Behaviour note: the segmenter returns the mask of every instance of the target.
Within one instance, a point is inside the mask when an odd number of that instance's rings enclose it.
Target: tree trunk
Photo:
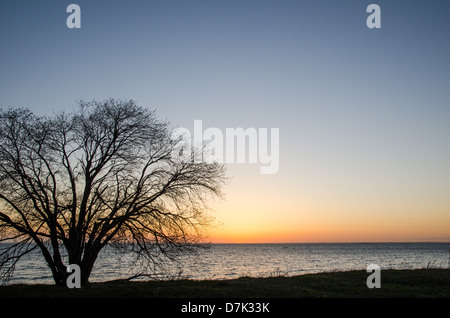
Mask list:
[[[52,255],[47,248],[44,243],[40,241],[36,236],[34,239],[36,244],[38,245],[45,260],[52,273],[53,278],[57,286],[66,286],[66,282],[68,275],[66,271],[66,267],[63,263],[59,251],[54,252],[52,257]]]
[[[91,246],[86,248],[83,258],[80,265],[81,273],[81,285],[84,285],[89,284],[89,278],[92,272],[93,267],[100,251],[100,249]]]
[[[65,267],[64,269],[60,267],[58,268],[53,262],[52,264],[48,264],[52,272],[52,275],[56,285],[59,286],[67,286],[66,283],[68,277],[70,273],[67,273]]]

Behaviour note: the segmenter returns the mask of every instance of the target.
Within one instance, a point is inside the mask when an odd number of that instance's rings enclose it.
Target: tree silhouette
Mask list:
[[[209,195],[213,197],[221,196],[221,187],[225,179],[224,165],[216,163],[206,163],[195,160],[181,161],[174,158],[173,152],[177,147],[176,140],[172,140],[169,124],[156,118],[155,113],[139,106],[135,102],[109,99],[104,101],[79,102],[73,113],[60,113],[52,117],[40,117],[25,109],[0,110],[0,240],[6,243],[0,255],[0,267],[3,278],[10,277],[18,260],[23,256],[36,249],[41,251],[57,285],[65,285],[68,274],[66,270],[69,264],[80,265],[82,285],[87,283],[99,253],[104,247],[111,244],[134,253],[148,262],[157,262],[161,255],[172,256],[200,242],[202,228],[208,221],[206,201]]]

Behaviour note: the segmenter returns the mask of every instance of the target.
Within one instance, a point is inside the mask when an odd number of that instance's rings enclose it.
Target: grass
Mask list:
[[[78,289],[72,289],[50,285],[27,285],[21,284],[5,286],[0,286],[0,298],[234,298],[378,298],[450,298],[450,269],[418,269],[414,270],[381,270],[381,288],[368,288],[366,284],[367,277],[371,274],[363,271],[335,272],[303,275],[291,277],[278,277],[256,278],[246,277],[229,280],[182,280],[134,282],[93,283]]]

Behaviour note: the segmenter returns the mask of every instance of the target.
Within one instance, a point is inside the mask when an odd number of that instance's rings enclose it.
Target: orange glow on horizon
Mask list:
[[[212,214],[219,225],[209,229],[209,241],[215,243],[284,243],[351,242],[450,242],[450,203],[446,184],[428,188],[428,184],[410,182],[397,184],[393,181],[389,183],[382,179],[359,183],[355,181],[339,182],[303,176],[297,176],[292,172],[281,170],[278,175],[270,176],[253,175],[249,172],[229,184],[225,200],[212,207]]]
[[[294,234],[278,234],[274,233],[270,234],[262,233],[228,233],[212,233],[209,237],[209,242],[214,243],[249,243],[247,244],[256,243],[330,243],[375,242],[450,242],[450,237],[443,235],[439,236],[415,236],[411,235],[407,236],[402,235],[388,234],[384,235],[380,234],[373,234],[360,235],[352,233],[341,233],[337,232],[333,233],[324,233],[318,232],[316,233],[310,233],[306,234],[302,233]]]
[[[250,212],[244,214],[228,215],[222,225],[209,230],[209,241],[213,243],[315,243],[338,242],[418,242],[423,241],[450,242],[449,227],[449,217],[424,219],[417,215],[411,214],[407,216],[403,215],[391,216],[385,214],[375,213],[370,217],[360,216],[350,214],[337,217],[326,213],[322,216],[317,213],[303,213],[289,219],[270,216],[265,219],[261,217],[257,220],[254,213]]]

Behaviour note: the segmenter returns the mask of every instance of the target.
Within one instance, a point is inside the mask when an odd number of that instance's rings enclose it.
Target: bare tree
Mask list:
[[[11,275],[18,260],[31,251],[39,249],[51,271],[56,285],[65,285],[68,275],[67,264],[80,265],[82,285],[87,283],[100,251],[106,246],[112,244],[132,252],[149,262],[156,262],[161,255],[172,256],[201,242],[202,226],[208,223],[207,204],[208,196],[221,196],[221,187],[225,179],[223,164],[176,160],[171,153],[177,148],[176,141],[172,140],[169,124],[156,119],[155,114],[131,101],[112,100],[79,102],[77,109],[70,113],[61,113],[51,117],[40,117],[25,109],[11,109],[0,112],[0,241],[9,242],[0,255],[0,266],[3,277]]]

